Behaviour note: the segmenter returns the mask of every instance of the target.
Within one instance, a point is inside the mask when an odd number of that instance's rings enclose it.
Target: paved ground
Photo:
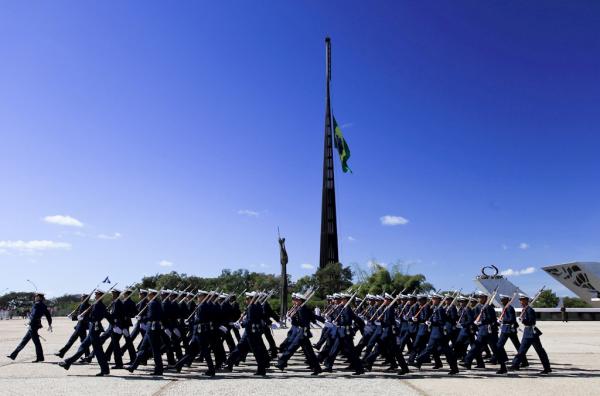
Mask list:
[[[5,357],[19,341],[25,331],[24,320],[0,321],[0,395],[173,395],[209,393],[217,395],[329,395],[466,395],[546,395],[550,393],[568,395],[600,395],[600,322],[573,322],[566,324],[555,322],[541,322],[540,327],[544,333],[542,339],[553,363],[555,372],[550,377],[538,377],[537,372],[541,369],[536,355],[532,369],[501,377],[496,376],[494,365],[487,369],[462,373],[456,377],[448,377],[444,371],[438,372],[427,368],[403,377],[383,372],[381,367],[375,367],[372,372],[360,377],[354,377],[343,371],[312,378],[300,360],[295,360],[286,372],[273,371],[265,378],[258,378],[251,375],[255,368],[251,359],[232,373],[220,374],[214,379],[208,379],[199,375],[199,370],[191,369],[179,374],[169,373],[160,379],[148,376],[149,368],[144,368],[134,375],[122,370],[113,370],[111,377],[97,378],[93,375],[99,370],[95,364],[74,366],[67,372],[57,365],[60,359],[52,355],[66,340],[72,328],[72,322],[59,318],[55,322],[55,333],[47,333],[44,328],[41,333],[48,341],[43,342],[47,361],[42,364],[31,364],[34,354],[33,345],[28,345],[14,363]],[[279,342],[286,333],[279,329],[274,335]]]

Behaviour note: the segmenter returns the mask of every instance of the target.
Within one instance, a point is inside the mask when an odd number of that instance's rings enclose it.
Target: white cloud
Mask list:
[[[21,253],[31,253],[50,250],[67,250],[71,249],[71,244],[64,242],[58,242],[47,240],[37,240],[25,241],[21,240],[13,241],[9,240],[0,241],[0,252],[9,253],[7,252],[13,251]]]
[[[119,239],[122,237],[122,234],[118,232],[116,232],[111,235],[101,234],[100,233],[97,237],[100,239],[114,240]]]
[[[159,266],[166,267],[172,267],[174,263],[170,261],[166,260],[161,260],[158,264]]]
[[[534,267],[527,267],[527,268],[520,270],[514,270],[510,268],[501,272],[501,275],[508,276],[515,276],[526,275],[534,273],[536,271]]]
[[[83,227],[83,223],[76,219],[70,216],[66,215],[54,215],[50,216],[46,216],[43,220],[48,223],[60,225],[64,226],[79,227]]]
[[[406,225],[409,221],[409,220],[401,216],[387,215],[380,217],[381,224],[387,226]]]
[[[349,236],[347,237],[347,238],[349,242],[353,242],[357,240],[353,237],[351,236]]]
[[[523,242],[521,243],[520,243],[518,247],[520,248],[518,249],[525,250],[526,250],[531,246],[527,243]]]
[[[247,209],[241,209],[237,211],[237,214],[250,217],[259,217],[259,212]]]
[[[302,265],[301,263],[301,268],[309,270],[313,270],[315,268],[314,265],[313,265],[309,263],[303,263]]]

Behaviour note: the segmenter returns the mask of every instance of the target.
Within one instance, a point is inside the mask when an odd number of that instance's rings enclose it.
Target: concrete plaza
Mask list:
[[[97,378],[93,375],[99,371],[97,365],[74,365],[69,372],[58,366],[59,358],[53,355],[66,341],[74,323],[64,318],[55,318],[54,333],[41,330],[46,361],[40,364],[29,363],[35,357],[32,343],[25,348],[14,362],[5,357],[17,344],[26,331],[25,320],[0,320],[0,395],[173,395],[196,394],[231,395],[375,395],[551,395],[600,395],[600,322],[540,322],[539,326],[543,332],[542,340],[553,364],[554,374],[542,377],[537,375],[541,367],[534,351],[530,353],[532,365],[529,369],[503,376],[495,375],[496,365],[483,370],[475,370],[452,377],[446,376],[446,370],[432,370],[429,366],[419,371],[413,369],[410,374],[400,377],[393,373],[384,373],[383,367],[375,366],[372,372],[357,378],[342,370],[345,365],[341,360],[336,365],[338,372],[312,377],[302,362],[301,355],[295,356],[284,373],[274,369],[264,378],[252,376],[255,366],[252,358],[229,373],[218,373],[214,380],[201,376],[204,366],[195,364],[180,374],[167,371],[163,377],[152,377],[148,375],[152,367],[143,367],[133,375],[124,370],[113,370],[110,377]],[[285,330],[275,330],[275,338],[279,343],[285,335]],[[507,350],[511,357],[514,353],[511,344]],[[314,330],[314,337],[318,337],[320,330]]]

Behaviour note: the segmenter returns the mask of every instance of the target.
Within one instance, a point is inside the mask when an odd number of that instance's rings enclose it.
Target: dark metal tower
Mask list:
[[[331,62],[331,42],[329,37],[325,38],[326,50],[326,98],[325,121],[324,155],[323,172],[322,203],[321,229],[320,252],[320,268],[324,268],[327,264],[339,262],[336,208],[335,190],[334,177],[332,116],[330,98]]]

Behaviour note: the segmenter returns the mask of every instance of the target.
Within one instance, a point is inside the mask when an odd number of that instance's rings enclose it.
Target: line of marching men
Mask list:
[[[338,357],[343,356],[349,363],[348,369],[359,375],[370,370],[377,359],[382,359],[388,371],[407,374],[411,365],[417,368],[433,361],[433,369],[443,368],[441,356],[445,356],[450,376],[459,373],[458,363],[470,371],[474,361],[477,368],[485,368],[485,357],[490,363],[499,365],[498,374],[528,366],[527,351],[533,346],[543,366],[542,374],[551,373],[549,360],[540,340],[541,333],[536,326],[535,312],[526,295],[518,295],[522,308],[519,316],[511,304],[515,296],[500,296],[503,308],[499,317],[490,302],[495,298],[479,291],[470,296],[430,294],[367,295],[363,300],[357,298],[357,293],[337,293],[327,297],[328,303],[322,314],[315,313],[306,303],[316,291],[292,295],[293,306],[286,315],[291,325],[284,342],[277,347],[271,332],[271,319],[277,322],[279,318],[267,302],[272,293],[254,292],[245,293],[246,310],[242,313],[234,295],[202,290],[192,293],[186,291],[139,289],[139,303],[133,303],[131,289],[119,290],[115,286],[106,292],[97,288],[93,292],[94,299],[82,294],[81,303],[71,316],[75,323],[73,335],[56,354],[63,359],[77,340],[81,342],[75,354],[64,359],[59,365],[67,370],[75,363],[89,363],[95,358],[100,367],[99,377],[110,373],[109,361],[113,361],[112,369],[126,369],[131,372],[153,360],[154,368],[152,375],[163,375],[163,354],[167,360],[167,368],[178,372],[199,360],[206,365],[205,375],[214,376],[217,371],[231,371],[252,351],[257,365],[256,375],[265,375],[273,360],[276,368],[284,371],[292,355],[301,350],[312,373],[331,372]],[[36,346],[36,363],[44,359],[38,333],[43,315],[51,323],[51,318],[43,301],[43,294],[37,293],[26,336],[9,357],[13,360],[30,339]],[[320,340],[311,344],[311,327],[318,322],[323,325]],[[503,345],[510,339],[518,353],[510,362]],[[109,306],[102,301],[107,294],[113,295]],[[521,324],[524,328],[521,340],[517,337]],[[354,339],[358,333],[361,337],[355,346]],[[130,357],[125,365],[123,355]]]

